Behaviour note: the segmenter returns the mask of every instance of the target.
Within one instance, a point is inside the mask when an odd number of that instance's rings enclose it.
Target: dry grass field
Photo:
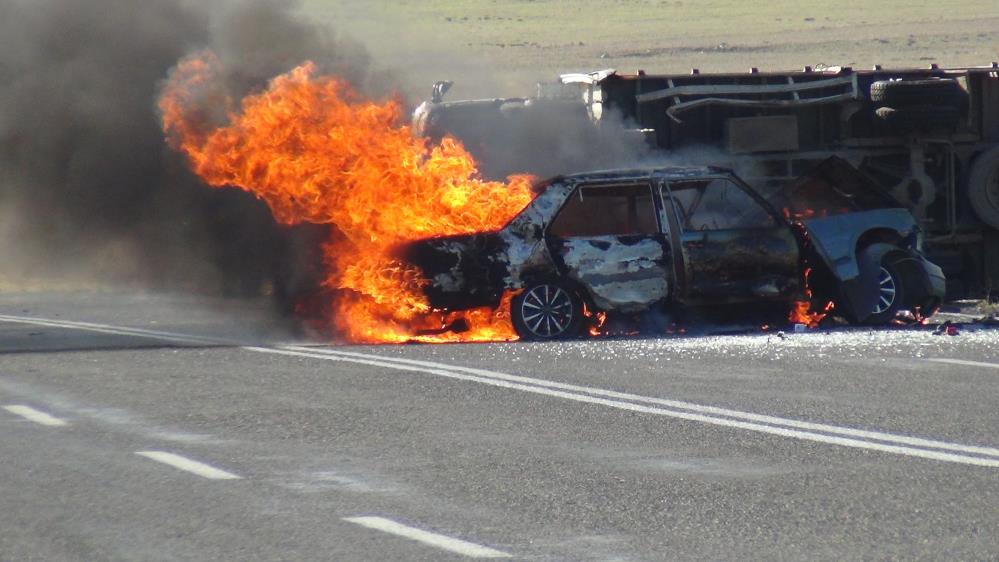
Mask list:
[[[550,79],[563,72],[616,68],[622,71],[685,72],[694,67],[705,71],[743,71],[755,66],[763,70],[789,70],[809,65],[892,66],[972,66],[999,60],[999,4],[996,0],[908,1],[893,0],[869,1],[775,0],[761,3],[738,0],[410,0],[392,2],[380,0],[305,0],[302,9],[309,16],[367,44],[379,66],[392,69],[406,78],[403,89],[427,88],[434,79],[449,78],[459,82],[453,97],[524,94],[538,79]]]

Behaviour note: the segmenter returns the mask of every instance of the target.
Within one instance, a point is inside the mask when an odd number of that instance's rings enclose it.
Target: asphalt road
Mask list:
[[[334,346],[302,341],[259,305],[178,297],[111,294],[6,294],[0,300],[0,560],[454,560],[504,556],[523,560],[882,559],[996,559],[999,551],[999,330],[967,326],[956,336],[936,336],[927,330],[848,330],[806,333],[601,340],[548,344]]]

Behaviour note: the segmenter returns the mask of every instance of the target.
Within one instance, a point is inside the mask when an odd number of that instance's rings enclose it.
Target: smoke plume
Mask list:
[[[0,277],[13,281],[78,274],[97,280],[158,287],[257,292],[284,263],[294,237],[283,236],[263,204],[241,192],[206,189],[187,172],[181,157],[166,148],[156,109],[159,88],[171,68],[184,56],[208,47],[224,61],[227,89],[240,95],[261,87],[268,79],[309,59],[323,72],[338,74],[363,90],[369,82],[369,57],[360,45],[298,18],[294,3],[265,0],[201,3],[178,0],[0,0],[0,105],[0,260]]]
[[[156,106],[162,87],[180,60],[200,51],[214,52],[224,72],[217,90],[206,89],[196,106],[204,111],[205,125],[223,125],[228,116],[222,98],[236,99],[264,88],[269,80],[309,60],[319,75],[334,75],[363,94],[380,99],[405,82],[381,69],[373,71],[370,57],[361,44],[302,18],[296,2],[281,0],[224,0],[201,3],[190,0],[0,0],[0,111],[0,264],[0,289],[10,283],[29,285],[40,279],[82,279],[99,283],[244,295],[271,291],[279,297],[300,297],[300,289],[315,288],[324,271],[321,243],[330,238],[329,225],[278,226],[264,202],[236,189],[207,189],[189,170],[183,155],[167,147]],[[606,120],[599,132],[593,129],[581,105],[539,101],[497,105],[495,114],[504,126],[496,126],[479,112],[469,124],[441,123],[439,127],[459,134],[482,161],[482,173],[500,180],[510,173],[525,172],[541,176],[635,163],[645,152],[645,142],[629,128]],[[483,80],[481,76],[440,76],[457,80]],[[407,46],[409,56],[419,49]]]

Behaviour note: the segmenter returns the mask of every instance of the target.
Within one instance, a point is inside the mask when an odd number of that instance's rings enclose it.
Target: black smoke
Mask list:
[[[265,86],[267,80],[310,59],[323,71],[341,75],[363,90],[377,90],[369,73],[369,58],[362,46],[301,18],[295,3],[266,0],[197,3],[180,0],[0,0],[0,175],[0,281],[82,276],[98,281],[156,287],[254,294],[299,275],[301,248],[313,248],[323,233],[296,233],[275,225],[265,205],[242,191],[207,189],[188,172],[182,157],[166,147],[156,107],[159,88],[178,59],[197,51],[210,48],[223,62],[227,90],[238,96]]]

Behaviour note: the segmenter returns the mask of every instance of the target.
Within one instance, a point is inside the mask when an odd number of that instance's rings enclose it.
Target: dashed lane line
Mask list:
[[[344,517],[343,520],[372,529],[399,536],[454,553],[474,558],[510,558],[510,554],[478,544],[427,531],[414,527],[408,526],[386,518],[375,516]]]
[[[38,410],[26,405],[5,405],[2,409],[38,424],[51,427],[67,426],[68,423],[47,413]]]
[[[243,346],[242,349],[256,352],[334,361],[342,361],[412,372],[418,372],[603,406],[804,440],[963,464],[992,467],[999,467],[999,448],[960,444],[894,434],[782,418],[672,400],[637,395],[451,365],[376,355],[297,346],[279,346],[275,347]],[[204,344],[225,345],[238,345],[230,340],[88,323],[4,315],[0,315],[0,321],[5,321],[179,341],[197,341]]]
[[[240,479],[240,476],[182,456],[167,452],[159,451],[139,451],[134,454],[136,454],[190,473],[209,479],[218,480],[223,480]]]

